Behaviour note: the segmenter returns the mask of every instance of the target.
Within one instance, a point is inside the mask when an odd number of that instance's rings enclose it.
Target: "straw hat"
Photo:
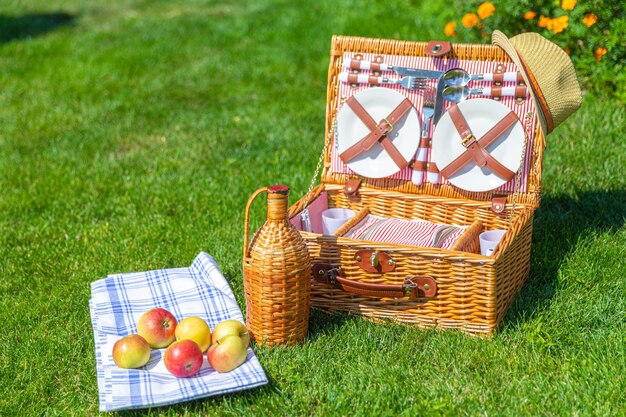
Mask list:
[[[517,66],[530,90],[532,96],[536,104],[541,125],[545,134],[549,133],[562,122],[579,108],[582,100],[580,86],[572,63],[568,55],[557,45],[538,34],[531,32],[519,34],[509,39],[502,32],[495,30],[492,35],[492,42],[502,48]]]

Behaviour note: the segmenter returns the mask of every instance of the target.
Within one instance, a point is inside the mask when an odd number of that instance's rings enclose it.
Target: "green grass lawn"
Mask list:
[[[241,255],[244,204],[259,186],[283,183],[292,186],[294,199],[305,192],[323,146],[328,56],[332,34],[423,40],[441,38],[446,17],[456,12],[439,2],[397,0],[373,3],[362,1],[211,0],[167,1],[125,0],[93,1],[32,0],[3,2],[0,6],[0,323],[0,416],[95,415],[98,411],[93,342],[88,309],[91,282],[112,273],[187,266],[201,250],[214,255],[243,307]],[[313,313],[307,342],[295,348],[255,348],[271,383],[262,389],[122,415],[409,415],[582,415],[626,415],[626,113],[623,102],[589,92],[580,111],[550,135],[545,155],[542,204],[535,217],[530,277],[493,340],[470,337],[455,331],[423,331],[397,324],[378,325],[360,318]],[[253,224],[259,226],[265,210],[260,203],[254,209]]]

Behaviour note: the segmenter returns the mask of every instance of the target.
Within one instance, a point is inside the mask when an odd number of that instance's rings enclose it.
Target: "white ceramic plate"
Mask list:
[[[478,98],[459,103],[458,106],[474,135],[479,139],[498,122],[511,111],[508,107],[491,99]],[[438,168],[442,169],[467,150],[461,143],[461,138],[453,123],[449,114],[445,113],[437,125],[432,139],[432,161],[436,163]],[[486,149],[492,156],[511,171],[516,172],[519,167],[524,144],[524,132],[522,123],[518,120],[515,124],[489,145]],[[487,167],[480,168],[471,161],[446,180],[457,187],[468,191],[481,192],[488,191],[503,185],[506,181],[494,173]]]
[[[370,178],[383,178],[397,173],[400,169],[380,144],[375,144],[369,150],[357,156],[347,163],[348,167],[357,174]],[[405,160],[409,161],[413,158],[419,144],[420,130],[420,121],[415,109],[411,108],[400,121],[395,124],[393,130],[387,134],[389,138]],[[379,121],[388,116],[400,103],[405,97],[401,94],[388,88],[374,87],[358,93],[354,96],[375,121]],[[337,130],[338,152],[340,154],[354,144],[361,140],[368,134],[369,130],[348,105],[343,105],[339,112],[337,120]]]

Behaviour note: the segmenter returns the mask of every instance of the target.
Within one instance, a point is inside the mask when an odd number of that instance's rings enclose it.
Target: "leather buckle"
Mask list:
[[[357,266],[367,272],[374,273],[384,273],[393,271],[396,267],[396,262],[390,255],[383,251],[378,251],[370,249],[364,249],[356,252],[353,258]]]
[[[359,192],[359,188],[361,187],[362,183],[360,179],[352,179],[347,181],[344,187],[343,191],[349,201],[355,202],[360,199]]]
[[[507,198],[506,195],[496,195],[498,196],[493,196],[492,199],[491,208],[494,213],[499,214],[504,212],[506,208],[506,202]]]
[[[340,264],[324,263],[313,263],[312,265],[313,279],[314,281],[326,284],[335,285],[337,282],[336,278],[340,271]]]
[[[386,134],[392,131],[393,131],[394,126],[393,125],[386,117],[383,117],[381,122],[377,124],[377,128],[381,125],[383,121],[387,123],[388,127],[387,128],[383,133],[384,134]]]
[[[402,287],[403,287],[405,295],[406,296],[411,297],[413,294],[413,289],[418,287],[418,285],[410,278],[406,278]]]
[[[430,276],[414,276],[409,278],[405,278],[402,287],[406,295],[413,299],[418,298],[431,298],[436,296],[437,292],[437,284],[434,278]]]
[[[476,138],[473,133],[471,133],[462,139],[462,145],[467,148],[474,142],[476,142]]]

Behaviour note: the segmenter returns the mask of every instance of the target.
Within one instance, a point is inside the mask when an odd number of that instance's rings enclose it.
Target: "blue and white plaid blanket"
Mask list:
[[[171,311],[179,321],[188,316],[196,316],[204,318],[212,329],[222,320],[231,319],[244,320],[232,291],[213,258],[205,253],[200,253],[189,268],[166,269],[146,272],[113,275],[91,283],[91,299],[89,304],[95,341],[96,371],[99,393],[100,411],[107,411],[167,405],[184,401],[256,387],[266,384],[268,380],[258,360],[249,347],[246,363],[228,373],[218,373],[212,369],[206,360],[199,373],[189,378],[176,378],[167,371],[162,360],[164,349],[152,350],[151,357],[147,365],[138,369],[123,369],[116,366],[112,358],[112,346],[122,336],[137,332],[136,324],[142,313],[154,307],[161,307]]]

